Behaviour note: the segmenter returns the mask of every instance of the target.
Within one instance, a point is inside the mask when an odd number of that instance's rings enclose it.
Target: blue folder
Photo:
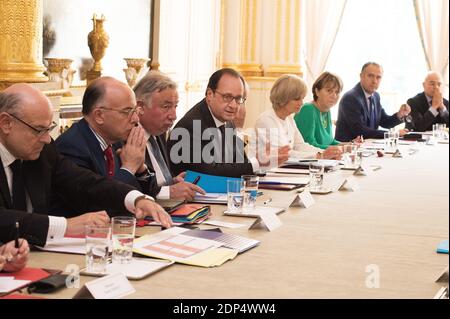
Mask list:
[[[186,173],[185,180],[187,182],[193,182],[199,175],[201,180],[196,184],[208,193],[222,193],[227,194],[227,180],[233,180],[240,181],[240,178],[227,177],[204,174],[188,170]]]
[[[443,241],[439,244],[439,245],[437,249],[437,253],[439,253],[448,254],[449,252],[449,240],[445,240]]]

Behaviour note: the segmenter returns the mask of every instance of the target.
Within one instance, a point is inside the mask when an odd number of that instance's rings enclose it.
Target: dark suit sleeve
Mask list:
[[[0,207],[0,242],[9,242],[15,238],[15,223],[19,221],[20,227],[20,238],[24,238],[31,244],[39,246],[44,246],[46,242],[49,225],[49,219],[47,215],[33,214],[21,211],[10,210],[2,207]]]
[[[359,100],[355,96],[351,95],[347,95],[342,99],[340,107],[345,111],[346,123],[349,129],[352,133],[353,138],[361,135],[365,138],[383,138],[384,136],[383,131],[372,129],[364,123],[364,115],[362,111],[362,106]]]
[[[420,111],[422,107],[420,104],[420,102],[419,98],[412,98],[407,101],[408,106],[409,104],[411,108],[411,114],[413,122],[413,126],[416,131],[423,132],[427,131],[433,124],[435,120],[435,116],[429,111],[429,108],[423,113]]]
[[[381,126],[387,129],[389,129],[394,127],[402,123],[402,121],[398,119],[397,114],[398,113],[395,113],[392,115],[391,116],[387,115],[384,109],[385,108],[381,108],[381,112],[380,125]],[[380,136],[380,138],[383,138],[384,137],[384,133],[385,132],[381,131],[383,136]]]
[[[87,169],[78,166],[55,151],[55,152],[49,155],[54,164],[52,172],[52,190],[56,192],[66,203],[70,203],[76,210],[83,211],[89,211],[99,209],[114,210],[126,212],[124,201],[126,195],[135,188],[131,186],[115,180],[100,176]]]

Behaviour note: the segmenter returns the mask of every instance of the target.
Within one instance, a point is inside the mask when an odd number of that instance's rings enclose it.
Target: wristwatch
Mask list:
[[[147,166],[145,164],[145,169],[144,171],[140,173],[136,173],[135,176],[138,180],[146,181],[147,180],[152,176],[154,175],[154,174],[150,172]]]
[[[151,196],[147,195],[144,194],[144,195],[139,196],[135,199],[134,204],[135,208],[136,206],[136,205],[138,202],[139,201],[143,199],[145,199],[149,200],[153,202],[155,202],[155,201]]]

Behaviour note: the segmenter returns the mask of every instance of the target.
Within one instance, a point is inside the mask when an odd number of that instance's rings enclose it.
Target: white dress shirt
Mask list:
[[[257,172],[261,169],[260,168],[259,162],[256,157],[252,157],[248,156],[248,160],[251,164],[252,166],[253,172]],[[225,122],[223,122],[216,118],[211,110],[209,106],[208,107],[208,108],[213,119],[217,128],[218,128],[223,125],[225,125]],[[243,133],[236,129],[236,134],[238,138],[242,139],[242,136],[239,136]],[[222,135],[220,130],[219,133],[220,138],[222,138]]]
[[[305,142],[294,121],[293,114],[289,116],[284,120],[278,117],[274,110],[271,108],[260,115],[255,125],[259,145],[266,145],[267,142],[270,142],[271,148],[277,148],[288,145],[291,149],[289,156],[292,158],[303,158],[307,159],[312,158],[316,158],[317,153],[324,151]]]
[[[167,182],[163,174],[162,173],[160,166],[153,154],[151,150],[151,145],[149,141],[148,141],[150,137],[153,138],[146,130],[145,132],[145,137],[147,141],[146,147],[154,170],[157,181],[157,185],[161,187],[160,192],[156,195],[157,199],[170,199],[170,186],[167,186]]]

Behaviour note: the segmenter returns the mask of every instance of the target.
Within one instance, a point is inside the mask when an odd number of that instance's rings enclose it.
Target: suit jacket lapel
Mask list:
[[[0,191],[4,202],[6,206],[6,208],[11,208],[12,204],[11,195],[10,197],[10,192],[7,181],[5,172],[3,166],[4,165],[1,165],[0,170]],[[1,160],[0,159],[0,164],[2,164]]]
[[[80,131],[85,139],[89,149],[92,153],[98,174],[105,176],[107,175],[106,170],[106,164],[103,152],[102,152],[100,144],[98,140],[90,128],[87,122],[83,119],[79,120]]]
[[[361,84],[358,84],[357,86],[360,94],[359,94],[364,106],[363,110],[364,112],[364,117],[368,124],[370,121],[370,112],[368,102],[366,98],[365,93],[363,89]],[[375,107],[375,99],[374,101],[373,99],[374,105]],[[372,98],[374,99],[374,97]]]
[[[23,163],[23,168],[25,181],[25,186],[28,194],[32,203],[33,211],[41,212],[45,212],[47,209],[46,201],[45,180],[42,169],[42,167],[37,167],[38,162],[36,161],[31,162],[25,161]]]

